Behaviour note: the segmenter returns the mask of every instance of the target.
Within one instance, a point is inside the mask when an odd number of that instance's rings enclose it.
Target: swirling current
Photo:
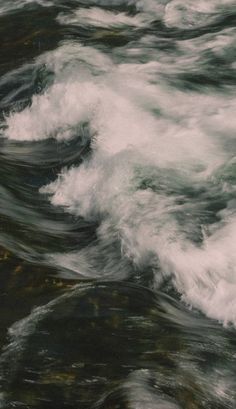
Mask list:
[[[233,0],[0,0],[0,286],[1,290],[0,359],[0,409],[236,409],[236,155],[236,6]]]

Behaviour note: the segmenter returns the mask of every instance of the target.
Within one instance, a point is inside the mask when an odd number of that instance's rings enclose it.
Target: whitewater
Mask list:
[[[39,73],[43,78],[41,86],[22,101],[23,84],[3,98],[3,112],[0,125],[0,139],[11,147],[10,154],[17,158],[17,146],[24,146],[23,159],[30,162],[30,152],[41,163],[47,163],[47,155],[55,155],[62,149],[61,159],[50,176],[37,180],[37,197],[49,206],[52,212],[60,212],[72,220],[94,228],[94,233],[85,245],[80,243],[56,250],[57,245],[40,250],[30,244],[21,243],[19,247],[25,254],[35,251],[34,258],[39,257],[43,264],[57,268],[61,275],[70,275],[80,280],[100,282],[124,282],[130,279],[147,287],[156,294],[163,292],[172,296],[185,308],[226,329],[236,327],[236,209],[235,205],[236,181],[236,117],[235,2],[231,0],[184,0],[91,0],[74,2],[18,1],[0,2],[0,16],[4,17],[29,7],[53,11],[53,21],[58,30],[66,33],[52,49],[39,50],[36,56],[3,75],[0,86],[10,83],[12,78],[24,79],[28,72]],[[65,228],[48,218],[37,220],[36,213],[31,213],[31,227],[42,232],[50,228],[59,235]],[[147,398],[151,408],[177,408],[173,402],[166,406],[161,402],[156,406]],[[76,156],[84,146],[87,147],[81,160]],[[70,159],[66,162],[63,149],[70,151]],[[233,408],[233,400],[224,407]],[[135,381],[127,381],[128,389]],[[26,218],[19,213],[20,222]]]
[[[48,194],[54,206],[63,206],[65,210],[88,220],[95,219],[99,222],[97,244],[80,252],[47,255],[56,263],[86,275],[112,276],[116,279],[130,270],[124,265],[130,263],[138,269],[152,268],[155,282],[158,287],[164,277],[170,276],[177,290],[187,303],[202,310],[206,314],[225,323],[236,322],[236,303],[234,295],[236,287],[236,258],[235,254],[236,230],[236,220],[234,208],[235,178],[235,158],[233,148],[235,140],[235,87],[219,83],[217,87],[201,86],[198,90],[184,89],[185,76],[199,74],[220,79],[222,73],[211,67],[211,60],[226,57],[227,66],[233,70],[236,64],[230,61],[230,51],[234,46],[235,28],[228,28],[217,32],[203,34],[195,39],[188,38],[172,41],[170,54],[157,46],[164,40],[147,32],[140,38],[129,43],[126,47],[115,49],[109,53],[78,43],[63,42],[57,50],[40,56],[35,63],[44,65],[55,74],[53,82],[42,94],[33,96],[31,105],[22,111],[11,113],[6,118],[5,137],[23,141],[34,141],[46,138],[55,138],[60,141],[76,137],[78,129],[87,124],[92,147],[92,154],[82,165],[63,169],[55,181],[41,188],[41,194]],[[72,12],[59,14],[58,21],[67,24],[82,24],[88,27],[110,27],[137,30],[141,27],[148,29],[149,25],[160,19],[166,27],[182,28],[192,30],[217,21],[221,16],[222,2],[215,2],[208,5],[203,1],[196,6],[193,1],[147,2],[136,3],[137,13],[133,17],[126,13],[97,8],[111,6],[105,2],[96,2],[96,7],[76,10]],[[120,261],[113,257],[114,242],[119,242]],[[226,0],[223,11],[228,14],[234,6],[232,2]],[[222,207],[213,208],[218,196],[222,198]],[[105,259],[97,272],[97,256]],[[121,6],[123,2],[113,2],[115,6]]]

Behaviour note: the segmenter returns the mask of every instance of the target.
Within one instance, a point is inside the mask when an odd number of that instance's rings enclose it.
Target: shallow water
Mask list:
[[[0,331],[2,350],[1,361],[2,408],[167,408],[235,408],[236,306],[236,258],[235,254],[236,226],[235,199],[236,166],[235,153],[235,89],[236,85],[235,36],[236,9],[234,1],[131,0],[52,1],[16,0],[8,2],[0,1],[0,220],[2,311]]]

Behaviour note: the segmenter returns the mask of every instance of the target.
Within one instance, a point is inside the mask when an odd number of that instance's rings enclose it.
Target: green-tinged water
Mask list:
[[[236,41],[236,8],[233,0],[189,0],[51,0],[0,0],[0,316],[0,408],[9,409],[235,409],[236,405],[236,250],[235,184],[236,180],[235,142]]]

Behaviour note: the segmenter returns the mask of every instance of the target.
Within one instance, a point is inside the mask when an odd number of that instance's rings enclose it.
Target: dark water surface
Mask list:
[[[236,219],[235,204],[236,182],[235,136],[236,126],[236,9],[234,0],[89,0],[85,1],[27,0],[0,0],[0,298],[0,404],[0,408],[76,409],[234,409],[236,405]]]

